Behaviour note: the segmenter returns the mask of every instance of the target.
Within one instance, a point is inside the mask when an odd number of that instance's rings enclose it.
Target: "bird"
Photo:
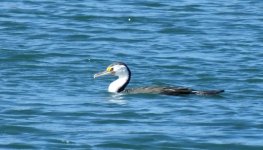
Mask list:
[[[129,68],[125,63],[121,62],[114,62],[105,69],[107,70],[94,74],[94,79],[100,77],[100,76],[111,75],[119,77],[115,81],[111,82],[108,88],[108,92],[113,93],[118,93],[139,94],[159,94],[176,96],[181,95],[188,95],[192,94],[199,95],[216,95],[221,93],[225,91],[223,90],[196,90],[186,87],[180,87],[175,86],[173,87],[169,86],[165,87],[166,86],[160,86],[162,87],[156,86],[142,87],[126,89],[126,88],[130,81],[131,77],[131,72]]]

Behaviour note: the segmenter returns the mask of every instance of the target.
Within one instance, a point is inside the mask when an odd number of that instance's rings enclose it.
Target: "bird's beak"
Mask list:
[[[94,74],[94,78],[95,78],[106,75],[113,74],[114,74],[113,68],[111,66],[107,67],[107,69],[105,71]]]
[[[94,74],[94,78],[96,78],[102,76],[111,74],[112,72],[105,70],[107,71],[104,71]]]
[[[104,71],[94,74],[94,78],[96,78],[102,76],[111,74],[112,73],[107,71],[107,70],[105,71]]]

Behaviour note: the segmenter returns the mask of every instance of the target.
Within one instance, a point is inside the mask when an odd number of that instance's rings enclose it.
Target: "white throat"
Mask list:
[[[122,86],[125,86],[123,85],[127,83],[125,82],[127,82],[129,77],[127,76],[119,76],[119,78],[111,83],[108,88],[108,91],[113,93],[117,93]]]

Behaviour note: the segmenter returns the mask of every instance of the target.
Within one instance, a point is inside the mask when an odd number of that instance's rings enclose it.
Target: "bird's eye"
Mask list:
[[[107,70],[109,72],[113,71],[113,68],[112,67],[108,67]]]

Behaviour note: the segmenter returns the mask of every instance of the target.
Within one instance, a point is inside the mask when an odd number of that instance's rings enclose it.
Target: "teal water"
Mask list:
[[[64,0],[57,1],[45,0],[19,0],[15,1],[3,0],[0,3],[0,117],[0,149],[188,149],[200,150],[205,149],[212,149],[261,150],[263,146],[263,60],[263,1],[257,0],[212,1],[204,0],[197,1],[191,0],[174,1],[170,0],[156,1],[152,0],[142,1],[124,1],[116,0],[110,1],[80,0],[72,2]],[[128,64],[133,74],[129,87],[135,87],[153,85],[187,86],[196,89],[226,89],[225,93],[218,96],[179,96],[147,95],[143,94],[135,95],[115,95],[107,92],[107,86],[115,77],[93,79],[93,74],[104,69],[114,61],[122,61]]]

